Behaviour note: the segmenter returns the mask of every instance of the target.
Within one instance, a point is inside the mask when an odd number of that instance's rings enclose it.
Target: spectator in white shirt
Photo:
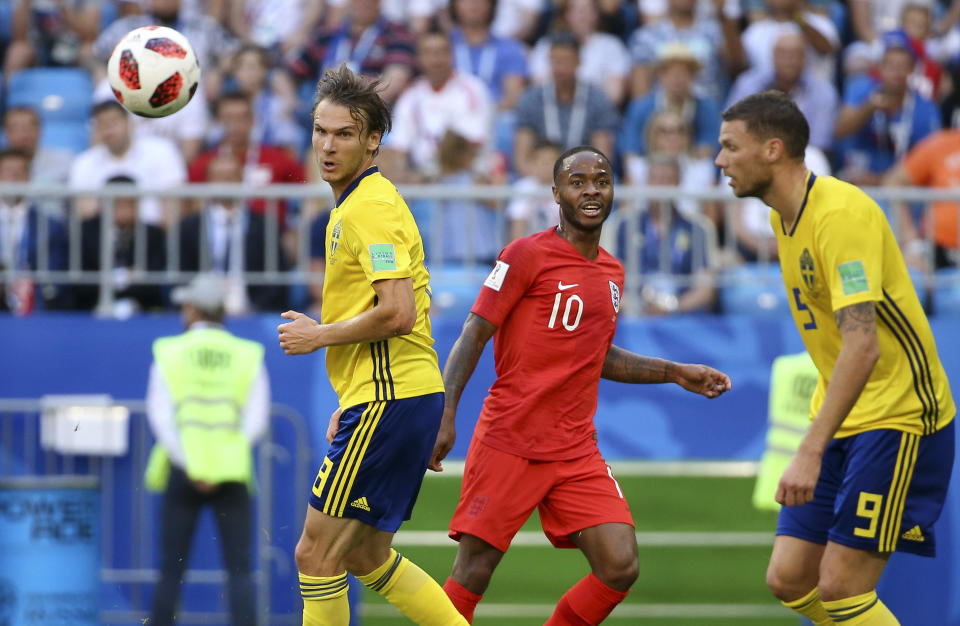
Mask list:
[[[386,137],[381,164],[390,179],[399,182],[434,180],[439,173],[437,152],[440,141],[449,129],[479,147],[474,167],[479,169],[490,151],[493,104],[488,88],[479,78],[454,70],[450,37],[440,30],[429,30],[419,36],[417,44],[417,63],[422,75],[399,98],[393,113],[393,131]]]
[[[834,82],[834,68],[836,64],[836,54],[840,47],[839,34],[831,19],[821,14],[805,9],[803,0],[767,0],[768,17],[753,22],[742,34],[742,43],[750,68],[772,70],[774,48],[777,40],[786,32],[800,32],[808,45],[808,63],[813,74],[828,82]]]
[[[132,129],[130,115],[117,101],[107,100],[94,106],[92,114],[96,144],[75,157],[70,170],[69,187],[78,190],[100,189],[112,176],[123,174],[131,176],[139,186],[148,189],[171,189],[183,184],[187,178],[186,166],[182,156],[175,144],[164,138],[140,135]],[[157,197],[145,197],[140,206],[140,216],[146,223],[161,224],[165,215],[164,204]],[[90,198],[80,198],[77,205],[81,215],[87,217],[96,212],[96,201]]]

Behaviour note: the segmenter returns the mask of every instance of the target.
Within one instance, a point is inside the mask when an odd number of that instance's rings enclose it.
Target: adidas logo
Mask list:
[[[358,508],[369,512],[371,510],[366,498],[367,497],[361,496],[349,504],[353,507]],[[922,542],[922,536],[921,539]]]
[[[906,540],[917,542],[923,542],[925,539],[918,525],[912,528],[904,533],[903,532],[902,538]]]

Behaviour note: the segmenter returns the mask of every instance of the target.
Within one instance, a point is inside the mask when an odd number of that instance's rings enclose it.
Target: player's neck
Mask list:
[[[581,255],[590,260],[596,259],[599,252],[599,243],[601,232],[599,228],[594,231],[584,231],[561,222],[555,229],[556,234],[570,243]]]
[[[765,203],[778,212],[788,231],[792,228],[803,204],[806,195],[807,169],[802,163],[797,167],[791,167],[779,176],[775,176],[770,188],[763,198]]]

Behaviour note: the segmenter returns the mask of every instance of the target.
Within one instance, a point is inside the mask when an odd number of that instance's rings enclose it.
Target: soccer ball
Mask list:
[[[200,66],[194,51],[187,38],[172,28],[157,26],[146,26],[131,31],[121,39],[111,54],[107,68],[109,82],[116,98],[127,110],[144,117],[163,117],[178,111],[188,103],[197,89],[200,77]]]

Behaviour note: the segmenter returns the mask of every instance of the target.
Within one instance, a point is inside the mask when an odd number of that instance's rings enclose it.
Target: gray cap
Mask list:
[[[203,273],[196,275],[187,285],[174,288],[171,294],[171,300],[176,304],[193,306],[206,312],[216,312],[223,309],[226,296],[226,286],[222,277],[215,274]]]

